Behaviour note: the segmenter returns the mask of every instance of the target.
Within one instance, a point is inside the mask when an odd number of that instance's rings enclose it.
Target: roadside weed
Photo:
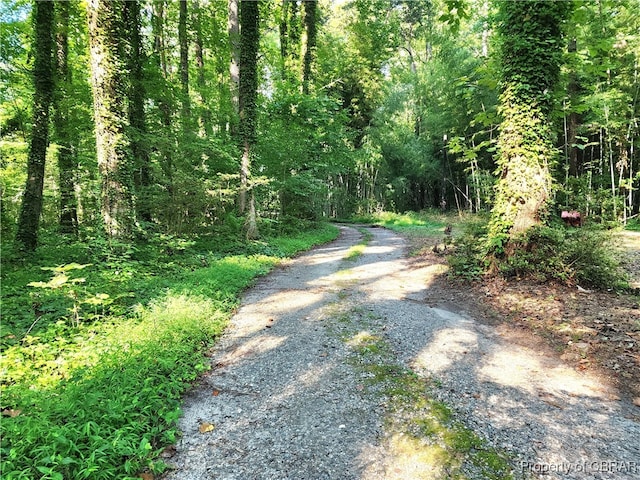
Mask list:
[[[17,262],[3,265],[3,303],[2,354],[0,358],[1,408],[0,476],[4,479],[135,479],[145,472],[156,474],[166,469],[159,454],[178,439],[177,422],[180,416],[181,396],[209,365],[206,355],[237,306],[240,293],[259,275],[265,274],[284,257],[336,237],[338,230],[328,225],[288,239],[275,239],[234,247],[223,239],[185,241],[175,238],[159,238],[142,248],[129,248],[118,253],[109,253],[107,246],[95,242],[96,248],[91,252],[64,245],[55,255],[46,252],[31,261],[49,268]],[[71,282],[69,271],[78,270],[82,265],[85,282]],[[51,268],[54,259],[69,263]]]

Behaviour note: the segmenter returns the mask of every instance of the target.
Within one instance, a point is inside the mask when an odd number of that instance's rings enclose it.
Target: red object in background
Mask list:
[[[578,227],[582,225],[582,220],[580,212],[576,211],[561,211],[561,218],[566,224],[574,227]]]

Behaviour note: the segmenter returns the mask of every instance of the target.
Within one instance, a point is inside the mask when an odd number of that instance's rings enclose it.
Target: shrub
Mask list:
[[[613,253],[611,233],[599,227],[593,226],[576,229],[559,227],[535,226],[524,234],[519,242],[520,248],[516,249],[513,255],[505,259],[500,267],[504,275],[528,276],[541,280],[558,280],[565,283],[608,289],[622,289],[627,285],[623,274],[619,268],[619,263]]]
[[[456,241],[455,253],[448,259],[454,274],[467,278],[477,276],[486,271],[490,263],[494,270],[506,277],[528,277],[541,281],[552,280],[596,288],[620,290],[629,286],[614,254],[612,234],[598,225],[580,228],[567,228],[560,226],[537,226],[530,229],[514,242],[515,247],[511,256],[491,257],[487,256],[486,235],[486,226],[481,223],[476,223],[469,226],[466,233]]]

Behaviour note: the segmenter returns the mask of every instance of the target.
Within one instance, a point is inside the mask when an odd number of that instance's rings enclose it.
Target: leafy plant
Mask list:
[[[32,283],[46,294],[41,300],[53,301],[57,297],[75,301],[78,308],[103,309],[91,322],[68,323],[64,318],[68,311],[61,308],[47,314],[54,318],[38,324],[18,341],[5,341],[0,359],[2,445],[0,449],[0,475],[8,480],[42,478],[135,479],[142,472],[160,473],[167,467],[158,459],[162,449],[177,440],[181,395],[208,366],[206,354],[237,305],[239,293],[258,275],[264,274],[283,257],[335,238],[339,230],[329,225],[322,225],[295,235],[240,245],[228,237],[200,238],[186,242],[171,237],[131,250],[131,255],[118,260],[102,247],[94,251],[96,268],[74,263],[44,270],[55,274],[50,279]],[[84,268],[86,273],[87,292],[71,299],[67,297],[79,282],[71,282],[70,272]],[[19,265],[10,264],[3,272],[4,277],[25,279]],[[13,293],[15,306],[29,302],[29,293],[21,287]],[[136,272],[113,284],[116,268]],[[66,247],[65,255],[80,256],[76,247]],[[10,325],[20,328],[22,322],[11,319]],[[41,270],[32,268],[27,273],[32,277]],[[136,297],[129,296],[128,289],[135,289]],[[114,304],[130,305],[126,308],[114,308]],[[235,248],[234,256],[224,253]],[[256,254],[258,250],[272,254]]]

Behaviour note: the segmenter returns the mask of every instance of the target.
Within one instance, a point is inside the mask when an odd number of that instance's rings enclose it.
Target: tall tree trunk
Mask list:
[[[187,0],[180,0],[179,5],[179,16],[178,31],[180,55],[180,79],[182,95],[182,120],[183,132],[187,133],[189,129],[191,109],[189,94],[189,65],[187,25],[187,19],[188,15],[187,6]]]
[[[77,214],[77,201],[75,191],[77,171],[77,158],[70,128],[70,109],[68,96],[70,92],[71,82],[71,75],[68,58],[69,2],[64,0],[55,2],[57,13],[56,40],[56,66],[57,82],[56,95],[54,99],[54,114],[53,119],[55,139],[58,146],[58,160],[60,199],[60,217],[59,221],[61,233],[77,234],[78,219]]]
[[[166,179],[166,186],[171,202],[173,202],[174,193],[173,180],[173,170],[174,170],[172,153],[174,149],[169,146],[173,140],[172,131],[172,119],[171,115],[173,108],[173,101],[167,83],[168,74],[166,60],[164,35],[165,13],[165,0],[154,0],[153,4],[152,23],[153,42],[154,46],[153,57],[155,66],[162,76],[162,86],[154,93],[158,103],[158,109],[160,113],[161,122],[164,128],[164,136],[169,140],[165,142],[162,151],[162,158],[161,167]]]
[[[153,13],[154,49],[158,57],[159,66],[161,70],[164,79],[168,78],[168,72],[166,56],[166,48],[164,32],[165,14],[165,0],[153,0]]]
[[[135,217],[132,202],[132,165],[126,133],[127,124],[126,99],[126,64],[123,60],[123,43],[124,29],[123,14],[125,7],[125,0],[89,0],[88,9],[90,48],[90,58],[96,132],[97,158],[102,181],[101,194],[101,209],[106,235],[112,239],[129,237],[133,232]]]
[[[579,123],[580,125],[580,116],[577,112],[574,103],[577,101],[580,88],[578,82],[576,69],[572,68],[569,74],[568,95],[571,102],[571,108],[568,116],[567,125],[567,134],[569,169],[569,175],[576,177],[579,175],[580,167],[578,163],[578,149],[576,145]],[[569,43],[567,51],[571,54],[577,53],[577,42],[574,37]]]
[[[207,98],[206,89],[204,54],[204,44],[201,23],[202,10],[198,0],[193,3],[193,20],[192,22],[195,35],[195,60],[197,71],[197,85],[201,103],[199,118],[200,128],[203,135],[213,136],[212,120]]]
[[[239,0],[229,0],[228,7],[228,32],[230,48],[230,83],[232,106],[234,111],[233,114],[237,116],[239,109],[239,97],[240,69],[240,63],[241,41],[240,33]],[[231,125],[231,130],[233,134],[235,130],[234,127],[236,120],[232,118]]]
[[[292,0],[282,0],[281,9],[281,15],[279,27],[280,49],[281,59],[282,65],[283,77],[286,77],[287,70],[286,67],[286,60],[288,56],[288,17],[289,5]]]
[[[151,202],[148,196],[148,191],[151,184],[150,169],[150,157],[146,139],[147,135],[146,115],[144,105],[146,94],[144,87],[144,75],[143,71],[144,57],[140,28],[140,4],[138,0],[125,2],[125,22],[129,40],[128,67],[130,78],[130,86],[128,94],[128,115],[131,132],[131,151],[134,163],[133,179],[136,195],[136,212],[141,221],[152,222],[151,209]]]
[[[252,149],[256,139],[257,109],[257,92],[258,84],[257,65],[259,45],[259,3],[254,0],[241,0],[241,29],[240,27],[241,41],[239,72],[239,104],[240,134],[242,141],[242,156],[240,172],[241,182],[239,196],[239,207],[240,213],[244,213],[246,209],[247,197],[249,186],[251,155]],[[252,190],[250,198],[249,216],[247,224],[247,238],[253,238],[257,237],[255,198]]]
[[[315,59],[315,53],[317,41],[317,0],[305,0],[305,12],[304,21],[306,32],[306,36],[305,49],[303,61],[303,93],[307,95],[309,94],[309,85],[311,81],[313,60]]]
[[[549,166],[554,156],[555,149],[551,126],[552,92],[558,79],[561,56],[562,25],[571,7],[568,2],[516,1],[499,3],[500,21],[498,29],[502,43],[501,53],[503,90],[501,96],[501,111],[503,118],[498,144],[499,150],[498,165],[503,171],[496,187],[496,194],[489,234],[493,253],[511,255],[518,248],[518,239],[521,234],[541,222],[541,218],[552,198],[552,182]]]
[[[34,251],[37,245],[38,227],[42,208],[46,153],[49,141],[49,125],[50,107],[53,100],[54,86],[54,3],[47,1],[34,1],[34,27],[35,37],[34,44],[35,58],[33,70],[34,91],[33,100],[33,122],[27,168],[27,178],[21,208],[16,238],[21,247],[28,251]]]
[[[296,81],[296,83],[300,81],[300,73],[303,69],[301,46],[301,41],[303,28],[300,9],[300,6],[297,0],[282,0],[281,9],[281,15],[279,27],[280,52],[281,56],[282,72],[283,79]]]

